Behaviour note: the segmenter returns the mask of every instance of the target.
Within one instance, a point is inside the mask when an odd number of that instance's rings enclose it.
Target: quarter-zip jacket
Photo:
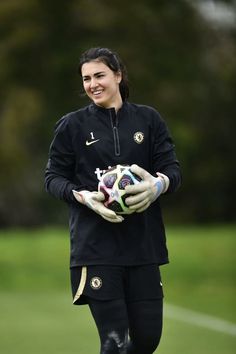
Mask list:
[[[46,190],[56,197],[68,203],[70,211],[71,266],[98,264],[121,265],[127,266],[156,263],[160,265],[168,262],[168,254],[165,235],[160,206],[158,198],[144,213],[136,213],[126,216],[122,223],[116,224],[107,221],[86,206],[79,203],[73,197],[72,189],[97,191],[98,182],[105,170],[112,166],[119,164],[136,164],[143,168],[153,175],[157,172],[161,172],[169,177],[170,183],[167,193],[174,192],[179,186],[181,181],[179,164],[175,154],[173,142],[164,121],[156,110],[150,107],[124,102],[120,110],[116,113],[115,109],[106,109],[92,104],[69,114],[61,118],[56,125],[54,138],[50,146],[49,157],[45,177]]]

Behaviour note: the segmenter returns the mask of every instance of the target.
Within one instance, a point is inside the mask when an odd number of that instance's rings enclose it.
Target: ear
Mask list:
[[[117,82],[119,85],[122,80],[122,74],[120,70],[116,73]]]

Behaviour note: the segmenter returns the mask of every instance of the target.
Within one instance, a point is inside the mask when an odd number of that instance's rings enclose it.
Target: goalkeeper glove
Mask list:
[[[102,217],[109,222],[118,223],[122,222],[124,220],[122,216],[118,215],[113,211],[105,207],[103,203],[104,198],[105,198],[103,193],[95,191],[91,192],[86,190],[77,192],[79,191],[72,190],[73,194],[76,200],[80,203],[85,205],[91,209]]]
[[[165,174],[157,173],[158,178],[153,176],[148,172],[142,168],[137,165],[132,165],[131,170],[134,174],[138,175],[142,180],[139,184],[126,186],[125,190],[127,194],[132,196],[127,197],[125,201],[129,208],[134,210],[137,212],[141,212],[147,209],[161,194],[166,192],[169,186],[169,179]]]

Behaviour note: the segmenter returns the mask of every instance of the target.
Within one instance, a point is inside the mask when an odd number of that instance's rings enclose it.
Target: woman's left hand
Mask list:
[[[124,188],[129,197],[127,197],[125,201],[129,208],[139,213],[147,209],[153,201],[154,202],[160,195],[160,194],[166,191],[165,179],[161,176],[155,177],[148,172],[144,169],[135,164],[131,166],[131,171],[135,174],[139,176],[142,180],[141,182],[135,185],[129,185]]]

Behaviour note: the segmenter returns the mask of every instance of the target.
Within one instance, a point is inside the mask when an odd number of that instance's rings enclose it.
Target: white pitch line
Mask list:
[[[197,312],[180,307],[175,305],[165,304],[164,307],[164,316],[168,318],[198,326],[207,328],[211,330],[217,331],[223,333],[234,336],[236,336],[236,326],[235,324],[213,316],[207,315],[203,313]]]

